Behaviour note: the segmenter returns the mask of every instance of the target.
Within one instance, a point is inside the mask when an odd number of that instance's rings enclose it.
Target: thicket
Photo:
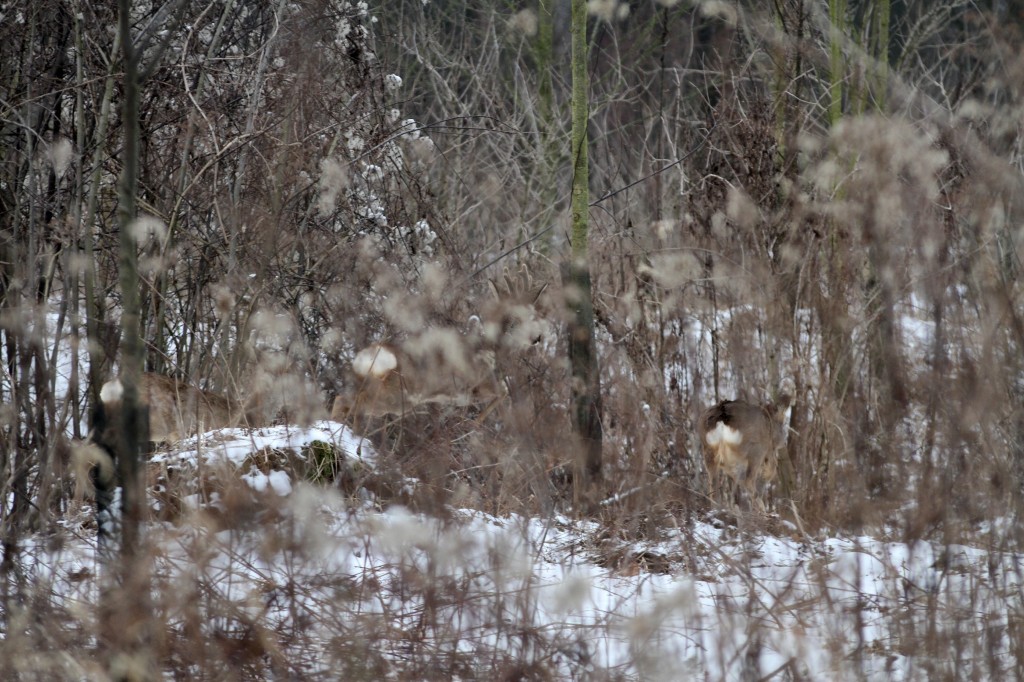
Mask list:
[[[1015,508],[1020,498],[1021,400],[1020,232],[1015,219],[1020,187],[1013,48],[1020,39],[1020,6],[881,2],[777,3],[770,12],[751,3],[591,3],[591,208],[595,306],[601,343],[609,476],[623,489],[657,490],[655,509],[699,504],[700,467],[692,422],[701,407],[735,395],[762,402],[785,390],[795,395],[780,497],[809,523],[853,527],[891,523],[913,537]],[[439,146],[452,149],[439,205],[453,208],[452,220],[476,237],[468,270],[487,278],[516,258],[536,277],[565,257],[571,159],[568,145],[567,14],[559,4],[497,12],[446,3],[389,7],[380,17],[395,33],[385,42],[405,79],[406,110],[419,120],[446,122],[432,134]],[[625,507],[643,517],[653,512],[646,493]]]
[[[1019,515],[1024,487],[1024,315],[1021,278],[1024,156],[1021,144],[1024,2],[859,0],[760,3],[591,1],[590,254],[603,394],[604,474],[598,498],[618,497],[594,514],[616,534],[640,537],[709,509],[694,421],[702,406],[737,396],[762,402],[786,391],[794,397],[775,508],[802,528],[884,531],[904,539],[962,539],[982,522]],[[136,2],[130,15],[149,71],[140,86],[137,238],[145,366],[218,392],[268,387],[270,409],[302,423],[324,415],[332,397],[351,387],[346,364],[366,344],[389,339],[432,359],[487,353],[505,397],[491,409],[440,407],[366,424],[388,465],[424,482],[419,508],[442,513],[448,504],[532,515],[571,508],[565,478],[577,450],[567,438],[570,390],[561,266],[568,257],[571,169],[568,3],[396,2],[373,6],[336,0],[207,3],[179,0],[165,5]],[[0,512],[4,576],[16,576],[25,537],[54,530],[74,507],[65,434],[82,439],[98,386],[117,370],[121,307],[117,181],[124,164],[123,77],[115,7],[105,3],[9,1],[0,11]],[[90,362],[58,366],[61,342],[84,349]],[[1019,543],[1014,522],[998,542]]]

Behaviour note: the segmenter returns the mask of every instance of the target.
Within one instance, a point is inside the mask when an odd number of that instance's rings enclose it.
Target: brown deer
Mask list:
[[[390,344],[374,343],[358,352],[351,365],[351,389],[337,397],[333,404],[331,418],[336,421],[348,421],[359,418],[410,414],[423,405],[435,404],[465,407],[494,401],[499,395],[490,372],[482,367],[486,363],[478,357],[470,355],[455,337],[439,341],[436,337],[419,348],[414,344],[411,350]],[[416,352],[426,347],[428,352]]]
[[[248,418],[245,407],[223,396],[198,389],[171,377],[152,373],[143,373],[139,385],[139,402],[149,408],[149,440],[153,442],[176,442],[186,437],[214,429],[235,427],[244,424],[255,425]],[[115,424],[123,393],[123,388],[120,379],[113,379],[102,386],[100,396],[106,423]]]
[[[139,406],[148,408],[149,441],[171,443],[191,435],[213,429],[237,426],[248,421],[252,425],[242,406],[218,395],[197,389],[173,378],[145,372],[139,379]],[[90,436],[86,441],[71,445],[71,462],[76,474],[76,496],[83,497],[90,488],[95,496],[97,512],[101,516],[114,505],[114,489],[117,484],[116,462],[120,446],[120,429],[124,428],[121,406],[124,390],[121,380],[115,378],[105,383],[100,390],[100,400],[93,410]],[[99,532],[104,533],[104,526],[101,522]]]
[[[700,417],[698,428],[713,497],[729,493],[732,499],[740,487],[745,496],[744,504],[748,504],[752,501],[761,509],[765,509],[764,496],[768,483],[776,478],[779,452],[785,443],[785,413],[790,404],[790,396],[782,395],[776,402],[761,406],[739,400],[723,401],[705,410]]]

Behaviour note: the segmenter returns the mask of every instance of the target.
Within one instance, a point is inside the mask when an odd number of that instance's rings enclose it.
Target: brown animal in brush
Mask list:
[[[723,401],[705,410],[699,420],[699,433],[709,477],[712,495],[721,498],[724,492],[734,494],[738,491],[745,495],[745,504],[753,502],[763,509],[767,484],[776,478],[779,452],[785,443],[784,419],[791,400],[788,395],[782,395],[776,402],[761,406],[739,400]]]
[[[335,399],[331,416],[332,420],[344,422],[357,418],[408,414],[425,405],[432,404],[466,407],[495,401],[498,394],[489,373],[481,368],[477,358],[463,359],[460,349],[449,357],[429,352],[417,357],[393,345],[375,343],[359,351],[354,358],[351,367],[351,390]]]
[[[139,397],[140,404],[149,408],[149,440],[153,442],[175,442],[192,435],[220,428],[229,428],[247,424],[251,426],[255,425],[247,418],[245,407],[223,396],[198,389],[174,378],[152,373],[143,373],[140,378]],[[120,408],[123,390],[120,379],[114,379],[104,384],[100,396],[107,423],[117,423],[116,416]]]
[[[259,398],[250,400],[251,413],[246,415],[245,405],[216,394],[198,389],[170,377],[144,372],[138,386],[140,407],[148,407],[149,441],[171,443],[192,435],[214,429],[257,424]],[[71,446],[71,463],[76,475],[76,495],[82,498],[89,489],[94,494],[101,534],[113,532],[107,525],[115,500],[120,432],[123,427],[121,406],[124,389],[120,379],[114,379],[104,384],[100,392],[100,400],[93,410],[90,436],[87,440]]]

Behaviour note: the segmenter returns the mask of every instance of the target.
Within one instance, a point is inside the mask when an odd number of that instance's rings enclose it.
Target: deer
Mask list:
[[[245,412],[247,406],[211,392],[200,390],[174,378],[153,373],[142,373],[138,387],[140,407],[148,408],[149,443],[173,443],[200,432],[245,424],[256,425],[257,411]],[[113,508],[117,481],[117,461],[121,444],[119,430],[123,428],[121,407],[125,388],[118,377],[105,383],[101,388],[98,404],[94,406],[90,433],[87,440],[71,445],[71,463],[75,473],[77,498],[82,499],[90,490],[95,499],[98,519],[108,518],[107,513]],[[107,532],[105,522],[100,522],[101,533]]]
[[[457,336],[449,336],[443,332],[420,345],[416,343],[402,347],[387,343],[373,343],[356,353],[351,364],[351,388],[334,400],[331,415],[332,420],[341,422],[369,417],[406,416],[429,404],[463,407],[486,403],[493,406],[499,395],[485,359],[476,354],[469,353]]]
[[[773,403],[759,405],[740,400],[725,400],[707,409],[701,414],[698,425],[712,497],[730,493],[733,500],[738,488],[742,489],[745,504],[754,503],[763,511],[765,507],[764,498],[767,487],[777,476],[779,452],[785,444],[785,414],[791,402],[790,396],[785,394]]]
[[[236,427],[245,424],[255,426],[244,406],[221,395],[193,387],[186,383],[168,376],[152,373],[142,373],[139,385],[139,403],[149,409],[149,441],[156,443],[173,443],[193,435],[215,429]],[[99,392],[104,424],[117,424],[124,389],[120,379],[116,378],[105,383]]]

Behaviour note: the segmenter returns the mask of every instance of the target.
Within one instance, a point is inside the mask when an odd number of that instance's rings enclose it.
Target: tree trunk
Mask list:
[[[564,273],[567,301],[571,314],[569,322],[569,356],[572,372],[572,412],[573,426],[583,445],[583,466],[578,466],[577,501],[581,491],[589,489],[591,483],[600,480],[602,473],[602,435],[599,369],[594,338],[594,320],[588,252],[589,175],[588,158],[589,81],[587,66],[587,12],[585,0],[572,0],[572,79],[573,83],[572,112],[573,117],[572,146],[574,165],[572,192],[572,210],[571,263]]]
[[[117,478],[121,491],[120,554],[101,550],[101,557],[107,561],[101,606],[101,642],[105,649],[108,672],[113,679],[127,679],[122,669],[125,661],[133,661],[132,667],[147,671],[154,670],[148,632],[149,570],[141,549],[145,491],[141,478],[141,443],[148,441],[147,416],[140,407],[138,390],[144,361],[144,353],[140,325],[140,296],[137,246],[132,226],[136,216],[139,157],[139,106],[142,75],[139,52],[131,34],[131,0],[118,0],[118,19],[124,77],[122,120],[124,128],[124,147],[121,178],[118,190],[119,258],[119,279],[123,305],[120,353],[121,361],[122,405],[112,433]]]

